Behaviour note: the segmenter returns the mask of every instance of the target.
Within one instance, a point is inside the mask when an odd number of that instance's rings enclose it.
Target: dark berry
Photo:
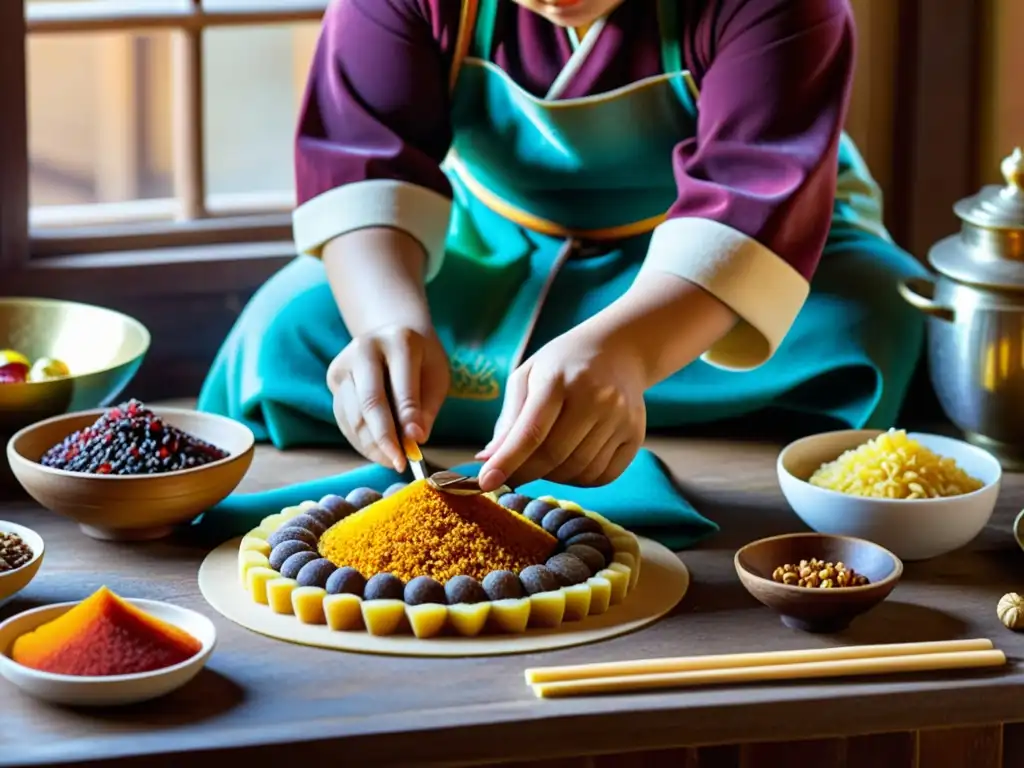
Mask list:
[[[555,506],[545,501],[539,499],[535,499],[527,504],[522,514],[537,525],[541,525],[543,519],[551,510],[555,509]]]
[[[440,583],[428,576],[418,576],[411,580],[404,588],[403,597],[404,601],[410,605],[433,604],[446,604],[447,600],[445,589]]]
[[[363,487],[353,490],[345,499],[357,509],[361,509],[374,503],[382,498],[382,494],[368,487]]]
[[[569,586],[582,583],[592,576],[592,572],[583,560],[570,553],[561,553],[552,557],[546,562],[545,567],[554,574],[561,586]]]
[[[269,536],[267,540],[271,547],[275,548],[280,544],[286,541],[298,541],[306,544],[310,548],[316,547],[318,543],[318,538],[311,532],[302,528],[292,527],[287,527],[279,529]]]
[[[585,533],[595,533],[599,534],[603,533],[603,529],[600,524],[592,518],[583,515],[570,519],[558,528],[556,535],[561,541],[567,541],[575,536]]]
[[[327,528],[309,514],[301,514],[284,523],[282,529],[296,528],[308,530],[318,539]]]
[[[614,554],[614,548],[608,537],[602,533],[583,533],[572,537],[565,542],[567,548],[579,544],[583,544],[591,547],[597,550],[605,557],[606,561],[610,561]]]
[[[228,452],[166,423],[137,400],[131,400],[106,411],[92,424],[72,434],[43,454],[40,463],[45,466],[79,473],[118,475],[160,474],[198,467],[228,457]]]
[[[552,535],[556,535],[561,526],[570,520],[580,516],[580,513],[573,511],[560,508],[556,508],[547,513],[544,517],[541,524],[544,529]]]
[[[312,548],[307,543],[296,540],[286,540],[277,544],[273,548],[270,555],[269,560],[270,567],[279,572],[287,559],[293,555],[302,552],[312,552]]]
[[[531,500],[529,497],[516,493],[507,493],[498,498],[498,503],[502,506],[522,514]]]
[[[326,589],[329,594],[353,594],[363,596],[367,581],[356,569],[346,566],[344,566],[333,572],[327,581]]]
[[[460,575],[452,578],[446,583],[444,588],[448,603],[452,605],[462,603],[479,603],[488,601],[488,594],[480,582],[470,576]]]
[[[594,574],[606,567],[607,561],[604,555],[595,548],[585,544],[576,544],[566,548],[565,552],[575,556],[585,563],[593,575]]]
[[[370,578],[367,582],[363,594],[364,600],[380,600],[384,599],[403,600],[405,586],[399,578],[389,573],[378,573]]]
[[[526,568],[520,573],[519,578],[526,592],[530,595],[558,590],[562,585],[556,575],[550,570],[544,566],[540,565],[533,565]]]
[[[484,578],[482,585],[489,599],[493,601],[507,599],[515,599],[523,596],[523,587],[518,577],[509,571],[493,571]]]
[[[304,552],[298,552],[288,557],[284,562],[279,570],[281,576],[291,579],[296,579],[301,569],[307,564],[319,559],[319,554],[312,551],[306,551]]]
[[[356,508],[343,497],[331,494],[324,497],[319,501],[319,506],[331,512],[334,518],[334,522],[338,522],[346,517],[356,511]]]
[[[337,520],[334,515],[329,509],[318,507],[307,509],[304,514],[312,518],[326,529],[332,527]]]
[[[325,588],[329,578],[337,568],[327,558],[319,558],[311,561],[302,566],[296,577],[299,586],[316,587]]]
[[[399,482],[393,484],[387,488],[383,494],[383,497],[386,498],[391,496],[407,487],[406,483]]]

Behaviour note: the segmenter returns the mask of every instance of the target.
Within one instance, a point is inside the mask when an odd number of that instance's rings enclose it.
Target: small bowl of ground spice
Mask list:
[[[30,495],[44,507],[74,520],[89,537],[107,540],[151,540],[169,535],[175,526],[187,522],[228,496],[237,486],[251,466],[255,440],[251,431],[243,424],[221,416],[178,408],[150,408],[132,399],[113,408],[64,415],[41,421],[16,433],[7,444],[7,456],[15,477]]]
[[[857,617],[875,607],[887,598],[902,577],[903,565],[899,558],[887,549],[863,539],[815,533],[799,533],[771,537],[752,542],[739,549],[734,558],[735,569],[743,585],[755,599],[778,613],[783,624],[793,629],[821,633],[837,632],[844,629]]]
[[[44,544],[40,535],[28,528],[8,521],[0,521],[0,606],[4,605],[31,582],[41,567],[44,553]]]

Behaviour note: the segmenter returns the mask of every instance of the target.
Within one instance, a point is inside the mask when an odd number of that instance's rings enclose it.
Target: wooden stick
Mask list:
[[[604,694],[618,694],[638,691],[771,681],[913,673],[918,672],[1003,666],[1007,659],[1001,650],[976,651],[865,658],[763,666],[723,668],[673,673],[648,674],[618,677],[596,678],[535,684],[531,687],[538,698],[552,698]]]
[[[525,675],[527,683],[532,684],[573,680],[664,673],[673,673],[712,669],[739,668],[865,658],[887,657],[988,650],[994,648],[990,639],[978,639],[835,647],[831,648],[652,659],[527,669]]]

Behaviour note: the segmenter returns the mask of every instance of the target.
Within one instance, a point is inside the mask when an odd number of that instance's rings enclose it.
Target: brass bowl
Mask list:
[[[130,476],[85,474],[44,466],[38,462],[46,451],[73,433],[92,424],[104,413],[102,409],[53,417],[20,430],[7,443],[7,457],[14,475],[30,496],[47,509],[74,520],[86,535],[101,540],[130,541],[152,540],[169,535],[177,525],[187,522],[228,496],[243,479],[252,461],[255,441],[253,433],[244,424],[222,416],[178,408],[153,408],[154,413],[165,422],[227,451],[228,457],[198,467],[159,474]]]
[[[0,384],[0,433],[10,434],[33,422],[71,411],[79,411],[108,405],[120,394],[137,372],[150,345],[150,333],[141,323],[119,312],[81,303],[39,298],[0,298],[0,349],[16,350],[34,361],[41,357],[56,358],[66,363],[72,372],[70,376],[50,381]]]

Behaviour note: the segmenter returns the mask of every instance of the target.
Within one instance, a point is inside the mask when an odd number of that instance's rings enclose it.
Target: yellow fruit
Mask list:
[[[70,375],[70,368],[63,362],[57,359],[44,357],[38,359],[32,366],[29,372],[28,380],[34,382],[50,380],[65,377]]]
[[[8,349],[6,350],[0,350],[0,367],[11,364],[19,364],[30,368],[31,362],[27,357],[17,351]]]

